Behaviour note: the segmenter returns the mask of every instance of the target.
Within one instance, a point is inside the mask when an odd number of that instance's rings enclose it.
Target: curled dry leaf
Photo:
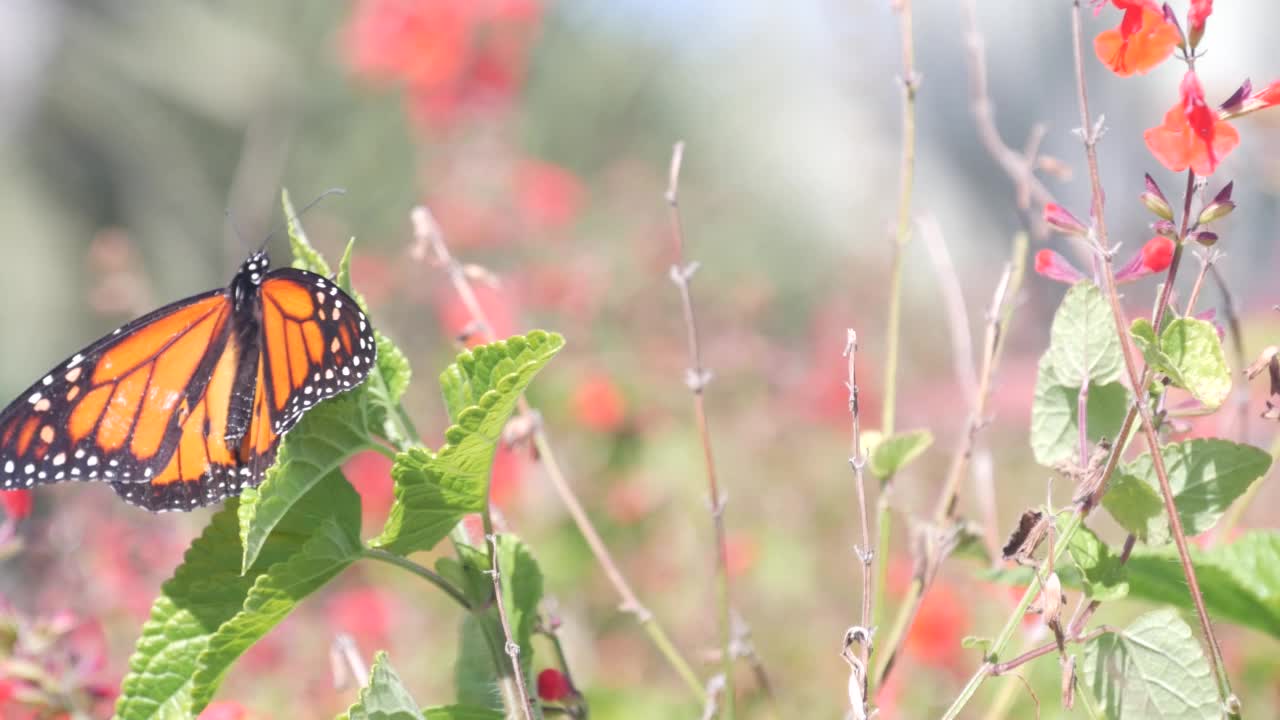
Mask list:
[[[1010,535],[1008,540],[1002,550],[1002,559],[1011,560],[1019,564],[1026,564],[1030,562],[1033,554],[1046,535],[1049,525],[1049,518],[1045,513],[1039,510],[1030,509],[1023,512],[1019,519],[1018,526]]]

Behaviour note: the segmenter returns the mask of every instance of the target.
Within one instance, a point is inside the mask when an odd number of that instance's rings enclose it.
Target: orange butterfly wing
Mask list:
[[[168,463],[183,424],[190,397],[204,394],[215,353],[227,343],[232,308],[223,291],[213,291],[169,305],[127,325],[89,346],[52,370],[0,413],[0,488],[12,489],[65,480],[102,480],[138,483],[157,475]]]

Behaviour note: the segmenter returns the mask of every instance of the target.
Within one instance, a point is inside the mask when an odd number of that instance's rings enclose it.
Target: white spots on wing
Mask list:
[[[342,375],[345,376],[349,376],[350,374],[350,368],[347,366],[343,366],[341,370]]]
[[[339,299],[335,299],[334,303],[334,307],[338,309],[342,308],[342,301]]]
[[[55,467],[65,464],[66,460],[66,453],[60,452],[53,458],[52,463]]]
[[[97,465],[99,461],[98,457],[96,455],[92,455],[87,458],[86,463],[87,466],[92,467]]]
[[[43,378],[42,383],[43,385],[47,386],[51,385],[53,381],[53,377],[51,375],[47,375]]]
[[[335,301],[335,307],[332,312],[332,319],[337,322],[340,318],[341,312],[336,306],[341,301]]]
[[[331,367],[325,371],[325,380],[334,380],[334,373]]]
[[[76,459],[83,459],[87,453],[85,451],[82,447],[81,449],[77,449],[74,455]]]
[[[28,398],[28,402],[33,405],[36,405],[42,398],[42,394],[39,392],[35,392]]]
[[[361,360],[360,356],[357,355],[352,358],[352,365],[357,367],[361,364]]]
[[[29,463],[23,468],[25,475],[30,475],[35,472],[35,468],[34,464]]]
[[[313,393],[313,386],[309,384],[304,387],[304,394],[309,395]]]
[[[73,359],[73,363],[69,367],[73,368],[66,373],[65,378],[66,382],[73,383],[79,378],[82,372],[82,368],[74,367],[75,364],[79,362],[82,358],[78,353]]]
[[[67,366],[69,368],[75,368],[84,360],[84,356],[80,353],[76,353],[69,362]],[[68,375],[68,381],[73,383],[74,379],[70,377],[70,372]]]
[[[4,466],[4,472],[7,474],[12,474],[15,469],[15,463],[11,460],[7,460]]]
[[[333,353],[337,353],[341,347],[339,338],[335,336],[330,346],[330,351]]]

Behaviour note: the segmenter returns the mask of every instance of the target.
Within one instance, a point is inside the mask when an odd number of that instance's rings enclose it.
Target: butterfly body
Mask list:
[[[124,500],[152,511],[188,510],[218,501],[257,484],[274,460],[280,439],[315,403],[361,384],[376,358],[376,342],[368,320],[355,301],[325,277],[289,267],[270,271],[266,253],[250,255],[225,289],[209,291],[165,306],[96,341],[47,373],[0,413],[0,490],[74,480],[107,481]]]

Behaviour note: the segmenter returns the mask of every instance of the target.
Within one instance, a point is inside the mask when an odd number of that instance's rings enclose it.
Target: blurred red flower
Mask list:
[[[1171,171],[1180,172],[1190,167],[1199,176],[1211,176],[1220,161],[1239,144],[1238,132],[1206,104],[1202,87],[1194,71],[1187,71],[1180,86],[1181,100],[1166,113],[1163,124],[1145,131],[1144,138],[1149,149],[1159,162]]]
[[[209,704],[199,716],[197,720],[246,720],[250,717],[248,709],[234,701],[219,701]]]
[[[726,570],[730,577],[739,577],[747,573],[754,565],[758,556],[758,546],[753,538],[738,533],[729,533],[725,541],[725,560]]]
[[[505,443],[500,443],[496,452],[491,470],[490,489],[490,499],[495,505],[507,509],[518,494],[522,484],[524,467],[522,454]]]
[[[381,305],[389,298],[396,289],[397,276],[390,262],[383,256],[363,252],[353,254],[351,261],[351,278],[353,286],[359,291],[368,305],[375,307]]]
[[[382,648],[386,646],[395,623],[398,608],[394,598],[383,590],[373,587],[358,587],[339,591],[332,596],[327,605],[327,613],[329,620],[336,630],[350,634],[363,648]]]
[[[28,516],[31,512],[33,504],[33,493],[29,490],[21,489],[19,490],[0,491],[0,503],[9,517],[15,520],[21,520]]]
[[[516,168],[514,180],[517,204],[525,220],[537,229],[554,230],[563,228],[571,223],[580,213],[585,199],[585,190],[580,180],[571,172],[555,164],[534,160],[526,160]]]
[[[1152,272],[1163,272],[1171,264],[1176,245],[1172,239],[1162,236],[1154,236],[1144,246],[1141,253],[1143,265]]]
[[[939,579],[935,581],[926,593],[905,642],[906,651],[923,663],[943,667],[953,666],[962,656],[961,641],[967,630],[970,622],[967,607],[967,601],[950,585]]]
[[[1167,21],[1161,8],[1152,0],[1113,0],[1114,5],[1125,13],[1118,27],[1104,31],[1095,38],[1095,51],[1099,59],[1116,74],[1123,77],[1138,73],[1145,73],[1167,59],[1181,40],[1180,33],[1175,25]]]
[[[553,668],[547,668],[540,672],[537,678],[537,691],[539,698],[545,701],[554,702],[569,698],[572,694],[572,688],[566,676],[558,670]]]
[[[347,27],[344,40],[348,62],[355,72],[376,81],[402,83],[408,91],[411,115],[429,125],[446,127],[456,122],[464,110],[489,103],[508,101],[517,91],[524,72],[529,45],[541,18],[541,4],[533,0],[498,0],[494,2],[461,2],[450,0],[360,0]]]
[[[1191,0],[1191,5],[1187,17],[1192,39],[1191,43],[1193,47],[1197,44],[1200,37],[1203,33],[1207,19],[1213,11],[1213,0]]]
[[[376,451],[369,450],[354,455],[343,467],[345,476],[361,496],[363,517],[368,521],[375,521],[384,517],[389,510],[394,500],[394,488],[390,473],[392,463],[391,459]]]
[[[596,373],[585,376],[574,389],[571,401],[574,415],[580,424],[592,430],[606,433],[618,431],[624,424],[627,410],[625,397],[611,378],[604,374]]]
[[[443,332],[452,337],[467,336],[466,344],[470,347],[485,343],[486,339],[475,324],[470,311],[457,295],[451,285],[443,284],[438,286],[436,306]],[[483,283],[472,283],[477,302],[484,313],[496,338],[503,339],[514,334],[516,325],[514,307],[508,288],[496,288]]]

